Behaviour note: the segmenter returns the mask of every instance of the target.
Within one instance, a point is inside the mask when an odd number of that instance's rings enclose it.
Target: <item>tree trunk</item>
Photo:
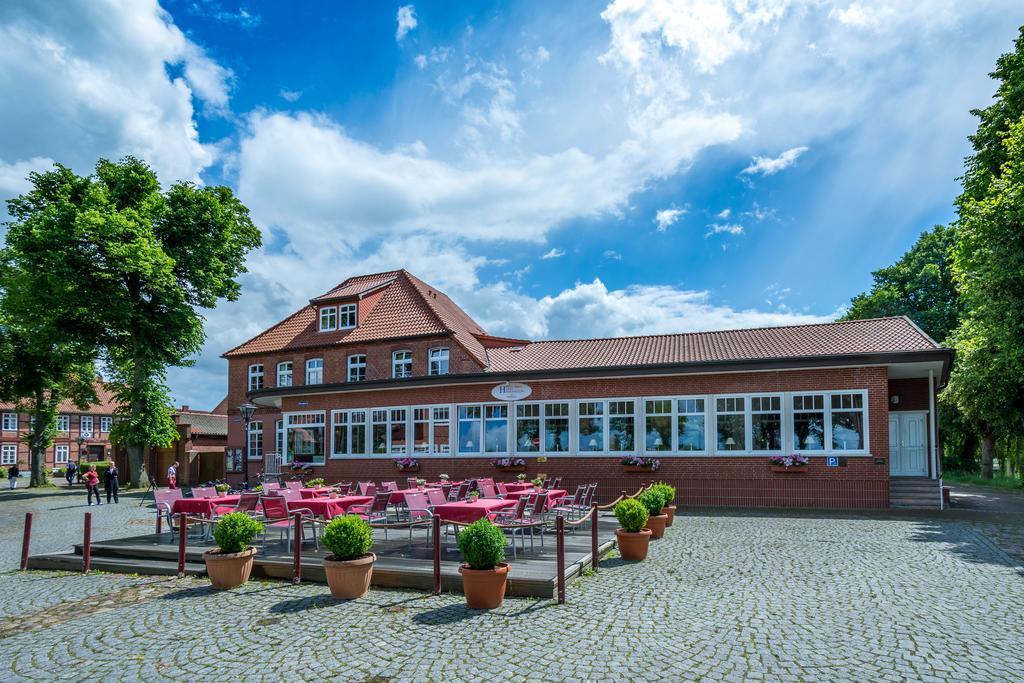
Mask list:
[[[965,472],[974,472],[977,465],[976,456],[979,444],[977,435],[973,430],[969,430],[966,435],[963,446],[958,458],[960,464],[960,468]]]
[[[126,444],[132,487],[135,488],[142,486],[148,485],[148,476],[145,465],[145,447],[139,444]]]
[[[982,433],[981,462],[981,476],[986,479],[992,479],[993,475],[993,462],[995,451],[996,438],[994,434],[987,430]]]
[[[134,352],[133,369],[133,389],[132,396],[136,397],[131,406],[131,418],[133,425],[137,421],[144,408],[142,401],[137,398],[140,394],[140,390],[146,383],[146,374],[141,363],[141,343],[137,335],[133,331],[132,342]],[[144,455],[147,444],[133,443],[126,444],[131,472],[131,479],[132,487],[137,489],[144,485],[148,485],[149,479],[145,466]]]
[[[36,389],[32,413],[34,417],[29,434],[30,464],[30,488],[44,485],[47,480],[44,472],[46,443],[45,435],[48,428],[47,419],[50,413],[46,404],[46,396],[42,389]]]

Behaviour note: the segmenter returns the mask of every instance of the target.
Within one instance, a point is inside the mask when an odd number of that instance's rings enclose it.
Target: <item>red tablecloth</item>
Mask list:
[[[322,487],[318,488],[306,488],[300,489],[302,499],[316,498],[320,496],[329,495],[333,490],[329,487]]]
[[[425,493],[427,488],[422,489],[416,488],[414,489],[402,489],[391,492],[391,497],[389,502],[393,505],[405,504],[405,494],[410,493]]]
[[[505,484],[506,489],[509,493],[514,492],[526,491],[530,492],[534,490],[534,484],[526,482],[528,483],[509,483]]]
[[[567,495],[568,491],[557,489],[550,489],[548,490],[542,490],[538,493],[547,493],[546,505],[546,509],[549,510],[555,506],[555,501],[559,498]],[[518,500],[519,497],[529,495],[535,491],[526,491],[508,492],[505,497],[506,499]]]
[[[374,500],[368,496],[346,496],[333,498],[311,498],[289,503],[289,509],[298,509],[305,508],[311,510],[315,515],[330,519],[336,516],[345,514],[350,506],[369,504]]]
[[[197,515],[212,516],[217,507],[235,506],[240,499],[240,495],[228,495],[211,498],[186,498],[175,500],[172,506],[172,513],[177,514],[182,512],[192,515]]]
[[[434,513],[444,520],[467,523],[476,521],[486,516],[490,516],[498,510],[514,506],[516,502],[511,499],[502,499],[480,498],[474,502],[464,501],[447,503],[434,508]]]

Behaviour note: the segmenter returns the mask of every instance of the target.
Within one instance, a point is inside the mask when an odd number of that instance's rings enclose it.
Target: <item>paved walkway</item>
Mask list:
[[[204,580],[11,572],[0,576],[0,680],[52,680],[56,678],[159,681],[189,679],[436,681],[492,679],[523,680],[851,680],[1019,680],[1024,669],[1024,633],[1020,627],[1024,580],[1012,559],[968,521],[953,518],[879,515],[701,511],[683,516],[641,565],[607,558],[598,573],[575,581],[564,607],[545,600],[507,600],[504,608],[488,613],[467,611],[459,594],[436,598],[412,591],[372,590],[366,598],[349,603],[333,602],[324,585],[253,582],[238,591],[214,592]],[[57,542],[62,531],[49,528],[51,522],[67,527],[63,533],[76,538],[83,508],[68,509],[63,495],[14,501],[0,496],[0,558],[12,550],[10,511],[33,505],[41,509],[42,543]],[[151,513],[123,501],[121,506],[93,508],[102,535],[121,525],[151,522]]]

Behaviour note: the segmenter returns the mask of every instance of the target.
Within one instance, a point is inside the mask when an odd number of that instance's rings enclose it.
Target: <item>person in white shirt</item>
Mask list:
[[[177,469],[179,464],[176,460],[168,469],[167,473],[168,485],[169,489],[175,489],[177,482]]]

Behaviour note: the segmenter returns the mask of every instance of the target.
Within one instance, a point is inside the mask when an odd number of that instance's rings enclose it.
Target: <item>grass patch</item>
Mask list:
[[[1017,478],[997,474],[991,479],[985,479],[979,474],[949,471],[942,474],[944,483],[948,483],[990,487],[1008,490],[1019,490],[1024,489],[1024,480]]]

